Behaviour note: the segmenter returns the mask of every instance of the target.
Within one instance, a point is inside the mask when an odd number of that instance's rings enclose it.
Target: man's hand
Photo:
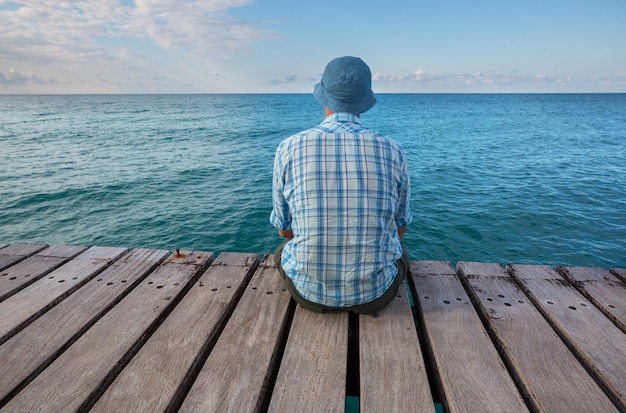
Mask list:
[[[398,233],[400,241],[401,241],[404,234],[404,231],[405,233],[407,227],[405,226],[403,227],[402,227],[398,229]]]
[[[294,237],[293,232],[292,230],[283,230],[279,229],[278,232],[280,236],[286,238],[290,240]]]

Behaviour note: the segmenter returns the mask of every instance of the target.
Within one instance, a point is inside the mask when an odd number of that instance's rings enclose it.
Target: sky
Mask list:
[[[371,68],[375,93],[553,93],[626,92],[626,0],[384,0],[80,0],[0,0],[0,94],[95,93],[311,93],[329,60],[343,55],[360,56]]]

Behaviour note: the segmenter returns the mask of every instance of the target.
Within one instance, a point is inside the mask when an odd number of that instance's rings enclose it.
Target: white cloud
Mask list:
[[[558,84],[559,83],[567,83],[572,81],[572,77],[567,77],[563,78],[555,74],[551,74],[539,73],[535,75],[535,79],[537,82],[546,83]]]
[[[275,33],[259,29],[252,23],[234,19],[229,13],[233,7],[245,6],[254,0],[119,0],[111,1],[89,0],[25,0],[8,5],[0,0],[0,73],[4,72],[0,81],[0,92],[69,93],[73,92],[94,93],[145,92],[146,80],[151,78],[149,92],[197,91],[223,84],[208,80],[225,71],[224,66],[246,53],[252,42],[277,38]],[[32,72],[31,76],[8,73],[9,68],[15,68],[17,73]],[[45,79],[57,78],[57,86]],[[33,87],[45,83],[45,87]]]
[[[44,62],[52,60],[82,60],[87,57],[105,59],[113,54],[107,46],[103,46],[102,39],[118,40],[124,38],[151,41],[163,49],[181,49],[197,53],[215,53],[224,58],[246,46],[251,41],[275,38],[273,33],[259,30],[250,24],[230,18],[226,13],[228,9],[245,5],[252,0],[167,0],[105,1],[74,1],[24,0],[20,8],[0,10],[0,63],[4,61]]]
[[[28,84],[39,84],[39,85],[56,83],[55,79],[44,79],[34,74],[29,72],[25,75],[21,74],[12,68],[8,72],[6,75],[0,72],[0,84],[15,86],[22,86]]]
[[[470,88],[485,90],[493,88],[519,87],[550,84],[555,85],[571,83],[573,79],[569,76],[563,77],[556,74],[547,74],[543,73],[537,74],[503,73],[492,72],[488,73],[479,72],[471,73],[430,73],[420,69],[412,73],[401,75],[391,75],[378,72],[373,75],[373,81],[376,87],[381,87],[386,89],[395,88],[405,88],[409,87],[413,89],[421,87],[426,89],[435,88],[442,91],[449,89]]]

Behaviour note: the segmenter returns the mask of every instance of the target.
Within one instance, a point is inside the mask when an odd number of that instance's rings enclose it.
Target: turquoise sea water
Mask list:
[[[284,137],[322,122],[323,112],[311,95],[126,95],[14,96],[0,96],[0,242],[34,242],[223,251],[272,252],[281,241],[268,221],[271,205],[271,177],[274,148]],[[411,172],[413,221],[404,238],[412,259],[565,265],[626,267],[626,94],[452,95],[382,95],[373,109],[362,116],[365,125],[384,132],[401,142],[407,151]]]

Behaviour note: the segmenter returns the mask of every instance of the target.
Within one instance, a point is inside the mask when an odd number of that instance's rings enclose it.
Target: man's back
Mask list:
[[[357,116],[345,113],[329,115],[321,125],[291,137],[282,142],[277,149],[274,176],[274,194],[275,204],[272,222],[279,227],[287,225],[288,220],[295,237],[284,247],[282,265],[300,293],[308,300],[332,307],[353,306],[374,300],[389,288],[397,273],[395,262],[403,254],[397,228],[407,225],[411,218],[408,203],[409,181],[404,150],[394,141],[362,126]],[[287,210],[289,215],[279,212]]]

